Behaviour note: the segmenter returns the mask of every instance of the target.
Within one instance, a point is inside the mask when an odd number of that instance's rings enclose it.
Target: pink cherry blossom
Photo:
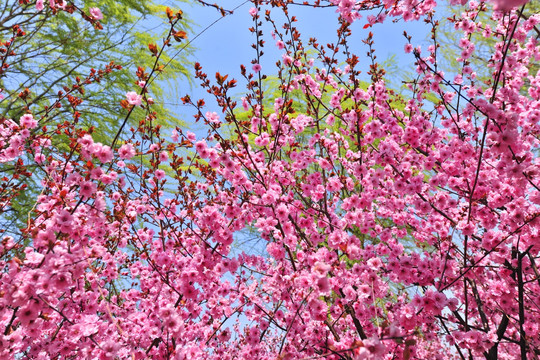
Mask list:
[[[205,114],[208,121],[214,123],[220,123],[220,119],[219,115],[215,112],[206,112],[206,114]]]
[[[96,7],[93,7],[89,9],[89,11],[90,15],[96,20],[101,20],[103,19],[103,15],[100,9]]]
[[[126,93],[127,100],[130,105],[138,106],[142,104],[142,96],[133,91]]]
[[[37,127],[37,122],[33,117],[31,114],[24,114],[20,119],[20,125],[26,128],[32,129],[36,127]]]
[[[434,0],[365,2],[333,0],[328,3],[339,15],[338,44],[319,44],[316,39],[305,39],[286,9],[273,3],[256,3],[265,8],[264,18],[252,13],[255,56],[250,63],[258,66],[266,41],[277,41],[283,57],[276,59],[276,79],[260,84],[258,75],[241,67],[246,89],[242,92],[231,76],[208,76],[197,63],[193,76],[217,102],[181,99],[194,110],[196,134],[181,127],[169,128],[149,100],[141,111],[120,113],[114,141],[87,124],[77,92],[70,92],[71,106],[43,106],[30,95],[6,92],[19,103],[17,119],[0,118],[0,158],[4,171],[0,180],[0,213],[5,230],[0,237],[0,358],[179,359],[354,359],[531,358],[539,345],[540,318],[534,296],[539,292],[539,165],[540,73],[531,70],[540,59],[536,30],[540,17],[504,14],[476,1],[453,0],[448,19],[456,36],[456,66],[441,63],[438,26],[431,16],[439,11]],[[378,31],[380,23],[388,21],[428,21],[433,38],[421,51],[412,35],[403,49],[414,69],[389,75],[378,57],[357,47],[354,35],[363,35],[364,44],[376,48],[378,42],[363,30]],[[137,70],[131,82],[158,85],[158,73]],[[79,80],[86,87],[115,85],[98,73]],[[51,1],[50,19],[70,4]],[[142,105],[142,96],[132,91],[125,95],[131,105]],[[63,93],[44,94],[52,102],[74,86],[66,78]],[[19,76],[5,65],[1,70],[6,79]],[[349,24],[367,15],[366,29]],[[14,53],[26,36],[16,30]],[[13,55],[3,50],[0,59],[8,65]],[[98,30],[95,14],[90,22]]]
[[[127,159],[131,159],[135,154],[135,150],[132,144],[127,143],[127,144],[122,145],[118,151],[120,158],[125,160]]]
[[[165,151],[161,151],[163,152],[160,152],[159,156],[159,160],[162,162],[166,162],[169,158],[168,153]]]
[[[514,9],[513,8],[519,7],[527,3],[530,0],[491,0],[489,1],[493,3],[495,11],[496,10],[507,11]]]
[[[163,170],[156,170],[155,173],[156,178],[160,180],[164,178],[166,174],[165,173]]]
[[[80,196],[84,199],[88,199],[95,193],[96,189],[96,185],[92,182],[88,181],[84,181],[80,186],[80,190],[79,192]]]

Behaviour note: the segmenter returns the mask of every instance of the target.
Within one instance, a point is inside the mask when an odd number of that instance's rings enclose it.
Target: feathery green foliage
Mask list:
[[[69,13],[62,10],[55,15],[47,5],[43,11],[37,11],[34,3],[22,4],[17,0],[6,0],[0,4],[0,40],[5,41],[12,37],[12,26],[18,23],[26,34],[14,42],[11,48],[15,54],[9,57],[9,76],[0,77],[0,88],[4,97],[0,102],[0,117],[18,120],[28,107],[38,116],[45,114],[45,108],[58,100],[57,94],[76,83],[78,77],[83,80],[89,75],[92,69],[103,70],[112,62],[122,67],[106,75],[101,82],[82,86],[83,90],[76,95],[84,101],[74,109],[80,114],[79,123],[83,128],[92,129],[94,140],[110,145],[125,117],[125,111],[120,104],[128,91],[140,91],[135,73],[139,66],[151,71],[155,59],[147,47],[150,42],[162,47],[162,40],[170,28],[165,11],[166,7],[157,5],[152,1],[118,0],[73,1],[73,5],[87,14],[90,7],[98,7],[105,17],[100,21],[102,30],[83,20],[79,12]],[[162,56],[159,63],[167,65],[156,82],[148,87],[149,94],[155,101],[153,109],[157,114],[157,122],[165,127],[174,127],[185,123],[165,105],[167,94],[172,92],[179,79],[190,79],[188,56],[193,50],[183,42],[171,45],[183,50],[173,58]],[[26,189],[2,216],[6,225],[15,222],[24,227],[26,215],[33,205],[32,201],[40,191],[40,185],[31,179],[20,179],[28,185]],[[62,100],[62,107],[49,112],[46,118],[40,120],[40,126],[47,126],[51,131],[66,120],[72,120],[74,110],[67,100]],[[135,109],[127,125],[137,125],[145,116],[143,109]],[[180,9],[184,1],[169,1],[170,8]],[[189,33],[190,21],[183,19],[180,28]],[[17,95],[26,89],[32,89],[25,101]],[[0,172],[8,174],[14,170],[5,165],[0,166]],[[62,136],[54,135],[55,143],[62,142]],[[66,142],[60,146],[68,148],[70,143]],[[40,168],[33,168],[30,172],[39,172]],[[168,51],[175,54],[179,51]]]

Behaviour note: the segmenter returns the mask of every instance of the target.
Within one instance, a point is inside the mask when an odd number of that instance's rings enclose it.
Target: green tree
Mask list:
[[[15,23],[20,26],[25,35],[14,40],[8,49],[14,53],[8,57],[9,72],[0,77],[1,98],[0,103],[0,118],[17,120],[30,108],[35,115],[42,116],[39,124],[53,130],[57,125],[72,118],[75,109],[80,116],[78,120],[80,126],[92,131],[95,139],[110,145],[126,115],[121,103],[128,91],[142,91],[136,81],[135,72],[139,66],[150,71],[155,62],[155,54],[148,48],[148,44],[154,44],[161,49],[164,36],[170,29],[166,12],[167,7],[151,1],[121,0],[70,1],[66,3],[65,11],[57,11],[47,6],[40,12],[33,1],[6,0],[0,7],[0,39],[3,43],[11,38]],[[180,77],[189,79],[189,55],[192,51],[182,34],[178,38],[177,51],[168,51],[174,58],[164,52],[160,58],[160,64],[165,65],[159,80],[167,83],[148,85],[149,94],[155,101],[156,121],[167,128],[183,123],[166,105],[167,91],[171,92]],[[33,180],[36,176],[18,180],[27,185],[15,202],[0,210],[4,229],[23,227],[26,215],[34,205],[32,201],[40,191],[40,185]],[[76,95],[83,101],[74,107],[66,97],[60,101],[62,106],[52,111],[45,110],[60,98],[58,94],[78,83],[77,77],[82,80]],[[103,81],[85,85],[84,80],[93,69],[104,70],[112,61],[116,65],[110,73],[104,74]],[[135,108],[129,119],[128,125],[135,125],[145,118],[144,110]],[[89,20],[89,8],[98,7],[104,15],[102,21]],[[176,31],[190,32],[190,22],[183,18],[175,27]],[[15,169],[5,164],[0,166],[0,173],[9,176]],[[68,142],[60,136],[53,136],[55,142],[66,142],[61,146],[70,147]],[[170,7],[179,9],[183,2],[174,0],[169,2]],[[28,169],[32,174],[41,169]],[[11,226],[13,222],[20,226]]]

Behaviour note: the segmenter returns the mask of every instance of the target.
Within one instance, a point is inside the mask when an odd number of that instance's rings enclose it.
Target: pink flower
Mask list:
[[[409,43],[407,44],[406,44],[404,49],[406,53],[411,53],[413,49],[413,45]]]
[[[93,195],[96,190],[96,185],[93,183],[89,181],[84,181],[80,186],[79,194],[83,199],[87,199]]]
[[[20,125],[26,128],[28,128],[32,129],[36,127],[37,127],[37,121],[33,118],[32,114],[24,114],[20,119]]]
[[[56,219],[57,224],[61,225],[62,226],[68,226],[72,223],[73,219],[73,217],[70,212],[66,210],[62,210],[57,214]]]
[[[285,220],[289,214],[288,208],[287,205],[283,204],[280,204],[276,209],[276,217],[281,220]]]
[[[267,245],[266,249],[269,255],[273,256],[274,258],[278,260],[284,258],[285,254],[285,250],[284,250],[283,246],[280,245],[272,242]]]
[[[59,3],[56,2],[56,0],[49,0],[49,3],[50,7],[54,9],[55,8],[65,9],[66,4],[67,3],[63,0]]]
[[[202,140],[195,143],[195,148],[198,153],[204,158],[207,157],[207,144],[205,140]]]
[[[118,151],[119,155],[121,159],[131,159],[135,154],[135,150],[132,144],[123,144]]]
[[[160,162],[164,162],[168,160],[169,158],[168,153],[166,151],[162,151],[161,153],[160,151],[159,158]]]
[[[251,16],[255,16],[258,12],[257,8],[253,7],[249,9],[249,12]]]
[[[92,8],[90,8],[89,11],[93,19],[98,20],[99,20],[103,19],[103,15],[100,9],[96,7]]]
[[[327,190],[330,192],[335,192],[340,190],[343,186],[340,181],[339,178],[340,177],[335,176],[328,179]]]
[[[220,123],[220,119],[219,115],[215,112],[206,112],[206,114],[205,114],[208,121],[214,123]]]
[[[249,104],[245,97],[243,97],[241,98],[243,109],[246,111],[248,111],[249,107]]]
[[[90,175],[91,178],[95,180],[100,179],[103,174],[103,169],[102,171],[101,167],[95,167],[95,168],[91,170]]]
[[[281,50],[284,49],[285,45],[283,41],[280,40],[276,42],[276,45],[280,51]]]
[[[262,68],[260,64],[257,63],[253,65],[252,68],[254,72],[258,72],[261,71],[261,67]]]
[[[101,176],[100,180],[105,184],[111,184],[116,179],[117,175],[115,172],[111,172],[110,174],[105,174]]]
[[[363,341],[366,349],[368,350],[373,358],[382,358],[382,357],[386,352],[386,348],[384,344],[380,342],[379,338],[373,337]]]
[[[187,131],[186,133],[186,137],[189,141],[193,141],[192,142],[196,140],[196,135],[193,133],[189,131]]]
[[[35,157],[34,158],[35,162],[39,164],[43,163],[43,160],[44,162],[46,158],[45,157],[42,153],[36,153]]]
[[[326,319],[326,315],[327,307],[325,303],[321,300],[317,299],[312,299],[308,304],[308,309],[309,307],[310,314],[314,320],[323,321]]]
[[[113,155],[112,151],[110,147],[106,145],[105,145],[100,148],[99,152],[98,152],[95,154],[98,159],[103,163],[107,163],[111,161],[113,156]]]
[[[35,252],[33,248],[30,247],[26,247],[25,250],[26,257],[25,258],[25,264],[28,264],[37,265],[41,263],[44,257],[44,255],[36,251]]]
[[[126,93],[127,100],[130,105],[134,105],[137,106],[142,104],[142,96],[133,91]]]
[[[86,148],[94,144],[92,137],[88,134],[87,134],[82,137],[78,139],[78,142],[82,147]]]
[[[528,2],[530,0],[490,0],[494,5],[494,9],[506,12],[514,8],[522,5]]]
[[[16,313],[22,325],[28,325],[32,322],[38,317],[39,313],[39,303],[36,301],[30,301],[27,305],[19,309],[20,310]]]
[[[36,3],[36,10],[38,11],[42,11],[44,8],[44,1],[42,0],[37,0]]]
[[[165,176],[165,172],[162,170],[156,170],[155,173],[155,177],[160,180],[164,178]]]
[[[119,348],[120,347],[118,343],[111,339],[112,340],[108,340],[104,343],[103,343],[101,347],[104,354],[107,358],[114,358]]]
[[[255,145],[262,147],[265,146],[269,143],[269,137],[267,133],[264,133],[259,136],[254,139]]]
[[[312,271],[313,269],[314,274],[315,274],[320,277],[326,277],[327,273],[333,268],[331,266],[322,262],[318,261],[314,264]]]

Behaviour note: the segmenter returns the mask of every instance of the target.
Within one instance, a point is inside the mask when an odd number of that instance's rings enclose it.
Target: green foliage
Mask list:
[[[455,60],[460,57],[461,49],[459,46],[459,35],[461,32],[455,31],[452,19],[443,17],[441,24],[437,32],[437,40],[440,46],[439,51],[440,55],[438,64],[445,72],[454,73],[462,67],[462,63]],[[474,65],[479,80],[486,81],[492,79],[492,68],[486,66],[488,59],[490,59],[496,42],[501,41],[493,36],[485,37],[476,32],[471,35],[469,40],[475,44],[475,51],[468,60],[470,64]],[[496,31],[497,22],[492,19],[491,5],[487,2],[485,11],[479,11],[477,16],[485,28],[488,27],[494,32]],[[523,12],[520,16],[525,19],[540,12],[540,2],[536,1],[531,1],[526,4]],[[531,74],[536,74],[540,67],[537,63],[532,63],[529,68]],[[455,10],[449,11],[456,6],[448,5],[448,14],[452,14]],[[535,28],[538,37],[540,34],[539,28]]]
[[[122,70],[111,72],[103,82],[86,86],[82,104],[77,107],[84,125],[97,127],[97,139],[106,142],[115,134],[123,111],[119,104],[127,91],[136,91],[140,89],[136,84],[135,70],[140,66],[149,70],[155,62],[147,46],[150,42],[159,45],[164,33],[169,30],[164,8],[155,5],[150,1],[140,2],[129,0],[104,0],[85,3],[84,11],[93,6],[99,7],[104,15],[102,30],[97,30],[88,22],[82,20],[80,15],[63,12],[53,15],[47,6],[42,12],[36,12],[33,5],[19,5],[18,1],[12,0],[6,5],[11,13],[22,14],[11,21],[21,23],[20,18],[29,12],[28,19],[22,22],[22,28],[28,34],[13,47],[16,55],[10,58],[9,76],[0,80],[0,88],[4,89],[5,98],[2,102],[2,116],[17,119],[24,111],[25,104],[17,98],[17,94],[25,88],[29,88],[33,112],[56,100],[54,95],[65,86],[70,86],[75,83],[75,77],[85,78],[92,69],[104,69],[111,61],[122,66]],[[161,76],[170,85],[179,78],[189,76],[187,56],[191,49],[187,49],[174,59],[163,57],[161,63],[169,63]],[[149,88],[150,94],[156,101],[155,109],[162,124],[178,125],[179,121],[164,104],[165,91],[157,84]],[[0,30],[0,36],[4,39],[10,36],[10,21],[4,21],[4,26]],[[52,124],[62,119],[61,110],[57,119],[48,119]],[[142,112],[133,116],[134,123],[141,119]],[[189,23],[183,20],[182,28],[189,31]],[[171,6],[180,6],[181,2],[172,2]],[[142,24],[150,24],[150,28],[144,28]]]
[[[153,1],[117,0],[75,1],[74,5],[87,14],[90,7],[98,7],[105,17],[100,21],[103,29],[99,29],[83,19],[77,11],[71,14],[62,10],[55,15],[47,5],[42,12],[36,11],[34,3],[25,5],[16,0],[6,0],[0,7],[0,40],[7,41],[12,35],[12,26],[18,23],[27,35],[14,41],[12,49],[16,55],[8,57],[9,69],[7,76],[0,78],[0,88],[4,97],[0,102],[0,117],[10,118],[17,121],[28,107],[38,120],[45,112],[45,108],[58,100],[58,93],[76,84],[76,78],[85,79],[93,69],[103,70],[111,61],[122,68],[108,74],[98,83],[83,85],[84,93],[72,94],[82,98],[82,103],[73,109],[67,100],[62,100],[62,107],[49,112],[46,119],[40,119],[40,126],[47,126],[52,129],[66,120],[71,120],[75,110],[80,113],[79,124],[82,128],[92,129],[94,140],[110,145],[126,115],[126,111],[120,104],[128,91],[140,92],[135,73],[138,67],[144,67],[148,73],[152,68],[156,59],[148,49],[148,43],[154,43],[161,49],[164,36],[170,29],[164,6],[158,6]],[[156,123],[168,128],[185,124],[182,120],[165,105],[168,93],[173,92],[178,79],[183,78],[190,80],[188,55],[193,51],[189,46],[178,54],[185,42],[171,44],[168,52],[177,54],[173,59],[165,55],[160,58],[160,64],[168,64],[154,83],[148,86],[149,96],[155,100],[152,110],[156,112]],[[38,176],[23,180],[29,185],[3,216],[5,221],[14,221],[23,226],[25,216],[34,204],[30,199],[35,198],[40,191]],[[127,126],[136,125],[147,116],[142,109],[134,109]],[[190,31],[190,21],[183,19],[176,30]],[[183,4],[180,0],[169,1],[169,8],[180,9]],[[17,95],[26,88],[31,91],[25,102]],[[12,170],[5,164],[0,167],[0,172],[10,174]],[[54,136],[55,143],[62,141],[60,137]],[[28,171],[40,173],[39,167]],[[67,141],[60,146],[69,149]]]

